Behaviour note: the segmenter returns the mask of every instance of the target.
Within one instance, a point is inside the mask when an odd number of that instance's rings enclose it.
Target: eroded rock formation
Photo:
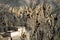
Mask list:
[[[29,40],[55,40],[60,40],[60,16],[59,11],[54,13],[55,14],[51,14],[53,11],[60,7],[60,0],[28,0],[30,1],[26,0],[0,0],[0,26],[3,26],[1,27],[6,26],[8,27],[13,26],[17,26],[15,27],[20,26],[24,26],[29,34],[30,36],[27,36],[27,37],[29,37]],[[22,37],[24,38],[20,40],[28,40],[26,37],[26,36],[26,35],[22,34],[24,35]],[[27,33],[27,35],[28,35],[28,34]]]

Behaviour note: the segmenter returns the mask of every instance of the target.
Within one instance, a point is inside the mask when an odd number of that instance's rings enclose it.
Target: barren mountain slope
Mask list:
[[[22,35],[21,38],[21,40],[60,40],[60,0],[0,0],[0,26],[5,27],[3,26],[9,27],[14,26],[12,27],[17,26],[15,27],[20,26],[21,28],[21,26],[25,27],[27,32],[26,33],[25,35],[27,36]],[[4,40],[6,40],[4,38],[2,39],[2,37],[0,37],[1,39],[0,40]]]

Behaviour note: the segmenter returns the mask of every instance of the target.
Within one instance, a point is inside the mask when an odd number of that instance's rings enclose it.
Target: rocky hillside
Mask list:
[[[27,36],[22,35],[24,36],[21,36],[21,40],[60,40],[60,0],[0,0],[0,26],[4,27],[3,26],[9,27],[12,26],[14,27],[15,25],[16,27],[19,26],[21,27],[22,26],[26,28],[27,33],[29,33],[29,36],[28,34],[24,34]],[[1,39],[0,40],[2,40],[2,37],[0,37]]]

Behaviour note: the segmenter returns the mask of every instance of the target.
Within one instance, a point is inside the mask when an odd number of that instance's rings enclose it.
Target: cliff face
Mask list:
[[[60,16],[59,12],[60,8],[59,9],[60,5],[60,0],[0,0],[0,26],[3,26],[1,27],[6,26],[6,27],[9,26],[7,27],[13,26],[17,26],[15,27],[20,26],[21,28],[21,26],[25,27],[27,32],[26,32],[25,36],[23,35],[21,36],[21,40],[60,40]],[[53,12],[54,11],[56,12]]]

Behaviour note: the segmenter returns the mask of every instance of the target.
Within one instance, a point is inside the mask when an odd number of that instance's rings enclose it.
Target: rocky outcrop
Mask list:
[[[28,0],[30,1],[26,0],[0,0],[0,26],[3,26],[1,27],[6,26],[8,27],[13,26],[24,26],[25,27],[27,32],[28,32],[30,36],[28,36],[27,37],[29,37],[29,40],[54,40],[60,40],[60,33],[59,35],[60,31],[60,16],[59,12],[60,8],[59,9],[60,5],[60,0]],[[23,38],[21,40],[28,40],[27,38],[26,37],[27,36],[22,36]],[[23,35],[24,35],[24,34],[23,33]],[[27,33],[27,35],[28,35],[28,34]]]

